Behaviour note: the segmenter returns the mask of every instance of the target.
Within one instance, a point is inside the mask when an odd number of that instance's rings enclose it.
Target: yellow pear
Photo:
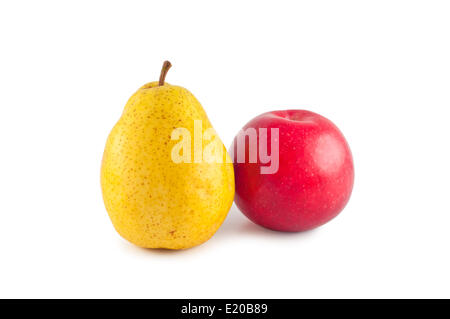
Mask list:
[[[151,82],[141,87],[128,101],[121,116],[108,137],[103,157],[101,171],[101,185],[106,209],[115,228],[121,236],[140,247],[151,248],[183,249],[198,245],[208,240],[217,230],[225,219],[234,199],[234,177],[233,166],[224,146],[213,129],[202,106],[192,94],[184,88],[165,83],[165,76],[171,65],[167,60],[163,66],[159,82]]]

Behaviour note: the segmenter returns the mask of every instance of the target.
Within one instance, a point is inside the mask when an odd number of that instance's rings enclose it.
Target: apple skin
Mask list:
[[[295,232],[309,230],[324,224],[339,214],[349,200],[352,191],[354,179],[354,168],[352,156],[349,146],[340,130],[329,120],[318,114],[304,110],[285,110],[265,113],[258,116],[245,125],[243,129],[256,128],[258,144],[260,139],[259,128],[267,128],[267,148],[270,155],[271,128],[279,128],[279,170],[273,174],[261,174],[261,167],[271,165],[261,163],[259,155],[256,163],[249,163],[249,136],[245,137],[245,163],[237,163],[237,135],[233,141],[232,148],[236,187],[235,202],[239,209],[251,220],[257,224],[273,230],[289,232]]]

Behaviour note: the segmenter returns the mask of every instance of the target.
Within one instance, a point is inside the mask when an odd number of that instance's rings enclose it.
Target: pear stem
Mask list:
[[[160,75],[159,82],[159,86],[163,86],[165,81],[165,76],[166,78],[167,73],[171,66],[172,66],[170,62],[166,60],[163,64]]]

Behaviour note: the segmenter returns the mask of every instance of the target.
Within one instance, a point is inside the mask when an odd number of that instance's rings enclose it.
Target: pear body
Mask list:
[[[224,146],[218,137],[211,139],[210,143],[216,142],[219,152],[209,152],[209,161],[195,161],[194,132],[195,123],[201,123],[201,133],[211,133],[213,129],[203,108],[194,96],[186,89],[166,83],[160,87],[156,81],[142,86],[128,101],[121,117],[112,130],[107,140],[101,167],[101,184],[105,206],[115,228],[121,236],[140,247],[151,248],[183,249],[198,245],[208,240],[217,230],[225,219],[234,199],[234,177],[233,166]],[[190,161],[173,161],[174,149],[181,141],[181,137],[173,132],[181,128],[184,133],[190,133],[192,139],[183,145],[189,145],[189,149],[181,149],[180,154],[185,155],[190,153]],[[205,150],[209,144],[204,141],[196,150]]]

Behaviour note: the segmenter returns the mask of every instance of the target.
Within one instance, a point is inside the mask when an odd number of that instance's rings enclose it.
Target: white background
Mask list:
[[[448,1],[211,1],[9,1],[0,3],[0,297],[144,297],[148,298],[245,297],[295,298],[306,297],[450,297],[450,168],[450,6]],[[169,83],[184,86],[197,96],[226,146],[245,123],[260,113],[276,109],[297,108],[308,109],[328,117],[339,126],[351,146],[355,163],[356,179],[351,201],[338,217],[321,228],[306,233],[288,234],[266,230],[251,223],[233,206],[224,224],[210,241],[198,247],[180,252],[138,249],[121,238],[113,228],[104,207],[99,182],[100,164],[106,139],[131,94],[144,83],[157,80],[164,59],[168,59],[174,64],[167,77]]]

